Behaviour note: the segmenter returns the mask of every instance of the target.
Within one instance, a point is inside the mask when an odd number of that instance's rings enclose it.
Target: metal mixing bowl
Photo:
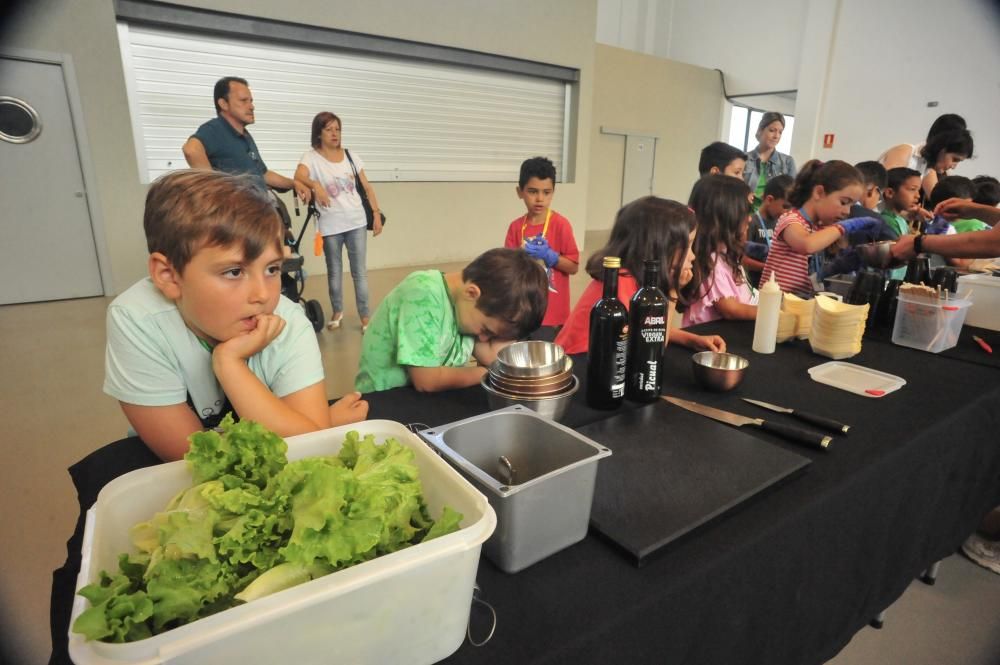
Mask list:
[[[516,342],[507,346],[499,351],[495,362],[499,370],[505,375],[512,378],[520,378],[543,377],[559,373],[565,370],[567,357],[563,348],[553,343],[535,340]]]
[[[727,391],[733,389],[741,383],[749,363],[747,359],[734,354],[706,351],[697,353],[692,356],[692,365],[694,377],[698,383],[704,387],[714,391]]]
[[[864,265],[876,269],[886,269],[903,265],[902,261],[894,258],[892,254],[892,249],[896,241],[890,240],[876,242],[856,245],[855,248]]]
[[[541,397],[515,397],[506,395],[495,390],[489,383],[489,376],[485,375],[480,383],[487,394],[490,408],[494,410],[515,405],[520,405],[533,410],[543,417],[556,421],[561,420],[569,406],[573,396],[579,388],[579,379],[574,376],[570,387],[559,394]]]

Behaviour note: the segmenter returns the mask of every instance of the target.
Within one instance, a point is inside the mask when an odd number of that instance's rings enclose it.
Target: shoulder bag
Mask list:
[[[358,171],[349,152],[345,147],[345,154],[350,163],[354,176],[357,191],[360,197],[365,214],[368,230],[373,230],[374,226],[374,213],[366,191],[362,184]],[[381,222],[384,227],[386,221],[386,217],[380,210]]]

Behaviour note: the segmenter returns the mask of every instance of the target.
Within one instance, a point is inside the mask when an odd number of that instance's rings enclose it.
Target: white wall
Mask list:
[[[965,117],[974,136],[976,157],[958,167],[954,173],[969,176],[980,174],[1000,175],[1000,124],[995,120],[1000,103],[1000,11],[987,0],[911,0],[905,3],[864,0],[761,0],[751,3],[711,0],[599,0],[597,37],[600,42],[725,71],[729,95],[765,90],[798,89],[792,113],[797,117],[792,152],[799,164],[810,157],[839,158],[853,162],[875,158],[893,144],[922,141],[934,117],[952,111]],[[834,148],[823,149],[822,140],[825,133],[835,133]],[[780,99],[770,98],[770,107],[782,111]],[[769,106],[757,98],[745,100],[757,106]]]
[[[863,0],[842,0],[824,98],[820,105],[818,142],[812,145],[813,152],[823,158],[840,158],[852,162],[874,158],[893,144],[922,142],[932,121],[942,113],[958,113],[966,119],[975,140],[975,158],[960,165],[953,173],[970,177],[983,173],[1000,177],[1000,82],[1000,10],[990,8],[984,0],[954,0],[944,3],[933,0],[910,0],[902,11],[893,3],[875,3]],[[829,151],[821,148],[822,133],[836,133],[835,147]],[[939,101],[938,107],[927,107],[929,101]]]
[[[807,4],[798,0],[759,0],[745,4],[724,0],[600,0],[598,4],[597,42],[725,72],[728,95],[796,89],[799,75],[798,57],[801,51]],[[765,109],[794,113],[794,96],[741,97],[743,103]]]

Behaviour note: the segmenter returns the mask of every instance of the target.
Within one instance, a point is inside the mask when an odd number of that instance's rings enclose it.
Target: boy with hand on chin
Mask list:
[[[158,457],[167,461],[181,458],[188,448],[187,437],[194,432],[217,425],[226,412],[233,411],[242,419],[251,419],[284,437],[365,419],[368,407],[358,394],[347,396],[331,407],[327,405],[322,363],[314,332],[301,307],[281,295],[282,224],[269,198],[248,177],[205,171],[177,171],[158,179],[148,191],[144,216],[149,275],[116,298],[108,308],[104,391],[117,399],[132,428]]]
[[[548,304],[542,326],[562,326],[570,314],[570,287],[569,276],[578,273],[579,252],[569,220],[550,208],[555,188],[556,171],[553,163],[545,157],[535,157],[522,162],[516,194],[524,202],[527,212],[510,223],[503,247],[514,249],[524,249],[532,258],[544,262],[551,276]]]
[[[380,391],[411,384],[420,392],[434,392],[471,386],[479,384],[500,348],[540,327],[546,309],[548,288],[547,278],[541,266],[523,251],[499,247],[485,252],[459,272],[444,273],[434,270],[418,271],[410,274],[385,297],[374,314],[363,338],[359,370],[354,387],[361,392]]]

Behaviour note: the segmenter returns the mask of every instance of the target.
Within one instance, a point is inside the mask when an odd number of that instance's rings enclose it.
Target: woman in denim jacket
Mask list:
[[[745,181],[754,193],[754,211],[758,208],[763,197],[763,192],[768,180],[779,175],[784,174],[794,178],[798,172],[793,158],[776,150],[785,126],[785,117],[780,112],[765,112],[762,117],[755,135],[758,142],[757,147],[747,153],[747,160],[743,176]]]

